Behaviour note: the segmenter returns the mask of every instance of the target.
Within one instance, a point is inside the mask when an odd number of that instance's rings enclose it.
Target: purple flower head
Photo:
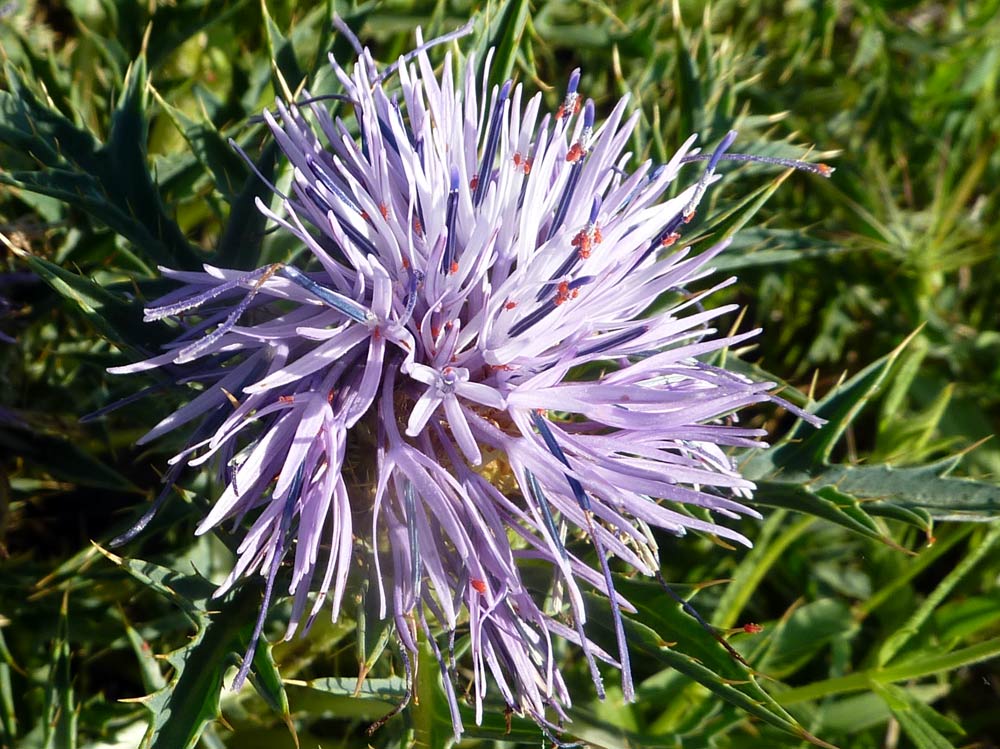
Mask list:
[[[717,335],[712,323],[736,305],[705,309],[701,302],[732,278],[697,293],[679,293],[707,276],[726,242],[696,253],[678,241],[725,158],[735,132],[704,157],[687,140],[668,164],[631,166],[626,146],[638,119],[623,98],[601,122],[572,72],[564,104],[552,115],[518,83],[488,89],[470,60],[456,76],[450,54],[436,75],[418,33],[418,50],[381,72],[366,49],[350,69],[331,61],[353,111],[353,123],[332,116],[326,99],[283,104],[263,117],[294,170],[291,186],[274,211],[262,201],[258,208],[308,249],[309,261],[243,272],[206,266],[204,272],[163,271],[183,285],[147,310],[147,320],[177,318],[183,331],[166,353],[116,371],[190,367],[207,386],[199,396],[157,425],[142,442],[201,419],[172,469],[214,462],[226,487],[197,531],[249,521],[234,568],[218,594],[254,574],[266,579],[258,636],[282,564],[290,568],[291,636],[329,604],[334,619],[339,613],[354,555],[362,544],[372,549],[382,616],[392,616],[404,649],[416,653],[420,638],[429,641],[444,673],[456,734],[461,732],[454,666],[439,644],[467,631],[477,723],[488,691],[544,726],[565,718],[570,698],[555,659],[553,638],[564,638],[583,650],[600,696],[604,694],[598,660],[619,667],[626,700],[634,693],[621,615],[631,604],[615,591],[610,565],[614,558],[647,576],[659,573],[653,527],[682,536],[689,529],[748,544],[746,537],[718,520],[759,515],[745,504],[755,486],[741,476],[725,448],[759,446],[763,431],[735,425],[732,415],[745,406],[773,399],[771,387],[706,363],[699,358],[757,334]],[[584,591],[596,591],[611,601],[617,650],[607,653],[588,638]],[[525,586],[522,565],[549,565],[556,594],[547,597]],[[669,199],[684,163],[709,162]],[[826,173],[829,168],[779,160],[780,164]],[[251,660],[248,654],[235,684],[243,682]]]

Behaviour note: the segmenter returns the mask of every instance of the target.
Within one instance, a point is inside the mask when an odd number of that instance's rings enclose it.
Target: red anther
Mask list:
[[[522,157],[520,152],[515,152],[512,157],[512,160],[515,167],[520,167],[522,162]]]
[[[585,155],[585,151],[582,145],[578,142],[572,145],[566,156],[566,162],[574,163]]]
[[[454,370],[452,367],[448,366],[449,367],[445,367],[442,371],[442,373],[446,375],[450,374],[454,372]]]
[[[568,282],[564,281],[558,284],[556,297],[554,302],[557,307],[575,296],[575,294],[571,293]]]
[[[450,267],[450,272],[451,274],[455,274],[459,271],[459,267],[458,263],[453,261]]]
[[[414,216],[413,221],[413,230],[418,234],[423,234],[423,230],[421,221],[420,221],[419,217]]]
[[[602,242],[603,240],[602,232],[598,226],[595,226],[593,232],[593,241],[598,244]]]
[[[483,580],[477,579],[472,579],[470,582],[471,586],[480,594],[485,594],[487,589],[486,584]]]
[[[452,321],[447,321],[445,324],[445,330],[446,330],[450,331],[455,323]]]
[[[578,297],[579,293],[579,289],[573,289],[572,292],[571,297],[572,299],[576,299]]]
[[[676,232],[672,232],[661,239],[661,247],[669,247],[673,245],[679,239],[680,235]]]
[[[578,252],[578,256],[582,259],[585,260],[589,258],[591,254],[590,250],[581,248]]]
[[[432,326],[431,329],[432,337],[433,339],[437,339],[439,337],[440,333],[440,328],[437,326]]]
[[[410,264],[407,258],[403,257],[405,258],[402,258],[402,266],[404,270],[408,270],[410,268]]]
[[[334,400],[336,395],[336,391],[335,389],[331,389],[328,394],[327,397],[328,404],[332,404]]]
[[[512,367],[507,364],[494,364],[489,367],[494,371],[512,371]]]
[[[565,111],[565,107],[564,105],[560,105],[557,110],[556,117],[557,120],[560,119],[564,116]]]
[[[457,354],[453,354],[450,359],[451,363],[455,363],[458,361],[458,357]]]
[[[822,176],[828,177],[832,173],[833,169],[832,167],[824,163],[819,163],[815,165]]]
[[[533,410],[536,414],[542,417],[546,417],[547,415],[547,410],[542,408],[537,408]]]
[[[470,181],[469,185],[470,191],[476,191],[478,184],[478,179],[479,181],[478,175],[474,175]]]
[[[571,246],[579,247],[582,243],[586,237],[586,231],[581,231],[574,236],[571,241]]]
[[[508,310],[512,310],[517,307],[518,303],[515,301],[509,301],[504,304],[504,309]]]
[[[286,404],[290,404],[294,403],[294,395],[281,395],[278,399],[280,403]]]
[[[743,631],[748,634],[754,635],[759,633],[763,630],[763,626],[759,624],[750,622],[743,625]]]
[[[373,331],[373,337],[376,341],[382,338],[380,327],[376,326]]]
[[[525,160],[523,167],[523,172],[525,175],[529,175],[531,171],[533,163],[533,158],[529,158]]]
[[[370,216],[367,211],[363,210],[362,210],[360,215],[365,221],[369,221],[370,223]]]
[[[379,206],[379,210],[383,218],[387,220],[389,211],[387,206],[382,202]]]

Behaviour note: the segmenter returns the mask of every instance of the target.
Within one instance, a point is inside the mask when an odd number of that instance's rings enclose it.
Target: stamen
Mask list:
[[[473,21],[471,20],[464,25],[453,31],[435,38],[412,50],[387,67],[376,79],[376,84],[381,84],[398,69],[400,64],[406,64],[420,54],[434,47],[460,38],[472,33],[474,26]]]
[[[817,163],[767,156],[748,154],[724,154],[719,157],[718,161],[727,161],[761,163],[785,167],[818,175],[824,177],[830,177],[836,168],[824,163]],[[704,153],[681,158],[681,164],[707,160],[713,157]]]
[[[639,328],[630,330],[597,343],[580,351],[578,355],[581,357],[606,351],[630,342],[638,338],[650,330],[647,325]]]
[[[588,100],[584,109],[584,127],[579,141],[572,147],[567,155],[567,160],[572,162],[571,171],[545,240],[551,239],[560,228],[565,218],[581,175],[583,163],[588,152],[590,136],[592,132],[595,114],[593,100]]]
[[[575,68],[571,74],[567,86],[567,92],[563,102],[558,109],[556,115],[556,119],[561,119],[575,114],[579,111],[580,103],[580,98],[577,89],[581,74],[580,68]]]
[[[562,463],[568,468],[571,468],[569,462],[543,416],[534,410],[531,415],[532,421],[538,430],[550,452]],[[579,481],[568,474],[564,474],[581,508],[588,512],[591,508],[590,500]]]
[[[286,497],[281,520],[277,535],[271,568],[266,581],[264,597],[248,647],[239,670],[231,685],[232,691],[239,691],[249,673],[257,645],[261,636],[265,619],[270,607],[275,579],[284,557],[287,546],[287,540],[295,507],[302,487],[304,466],[300,465],[296,472]]]
[[[446,209],[446,224],[447,234],[445,251],[443,254],[441,272],[446,276],[451,271],[454,261],[456,238],[456,224],[460,179],[457,167],[452,166],[450,177],[450,189]]]
[[[348,298],[323,286],[310,278],[293,266],[283,265],[279,269],[280,274],[299,286],[309,291],[322,301],[356,322],[363,323],[369,323],[376,319],[372,312]]]
[[[411,584],[415,601],[419,601],[421,596],[422,562],[419,547],[418,527],[417,523],[414,492],[412,482],[406,481],[404,489],[405,508],[411,559]]]
[[[490,125],[483,153],[480,169],[476,183],[473,199],[474,206],[478,207],[485,196],[488,178],[492,169],[497,150],[499,146],[504,107],[512,86],[512,81],[508,80],[503,84],[493,108]]]
[[[568,554],[563,544],[550,509],[548,501],[543,492],[534,474],[529,470],[525,468],[525,477],[531,494],[532,494],[542,513],[544,523],[554,543],[557,547],[563,559],[568,559]]]

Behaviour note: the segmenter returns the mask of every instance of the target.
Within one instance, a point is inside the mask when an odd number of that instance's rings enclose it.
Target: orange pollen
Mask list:
[[[587,247],[581,247],[578,251],[578,256],[582,259],[588,259],[591,254],[589,247],[589,241]]]
[[[759,624],[750,622],[743,625],[743,631],[748,634],[754,635],[759,633],[763,630],[763,626]]]
[[[331,389],[328,394],[327,399],[328,403],[332,404],[334,400],[336,395],[336,391],[335,389]]]
[[[564,105],[560,105],[557,111],[556,116],[556,120],[561,119],[564,115],[565,111],[565,107]]]
[[[403,269],[407,270],[410,268],[410,264],[408,260],[404,257],[403,259],[402,257],[402,265]]]
[[[471,191],[475,191],[478,186],[478,179],[479,181],[478,174],[470,179],[469,187]]]
[[[483,580],[477,579],[472,579],[470,582],[473,588],[480,594],[485,594],[486,590],[486,584]]]
[[[459,266],[457,262],[452,262],[451,266],[450,267],[450,272],[451,274],[455,274],[459,271]]]
[[[512,367],[507,364],[494,364],[489,367],[494,371],[512,371]]]
[[[574,163],[580,159],[585,155],[585,151],[582,145],[578,142],[572,145],[566,156],[566,162]]]
[[[680,235],[676,232],[672,232],[661,239],[661,246],[666,247],[670,247],[679,239]]]
[[[389,211],[387,206],[383,203],[379,205],[379,209],[383,219],[387,219]]]
[[[290,404],[294,403],[294,395],[281,395],[278,399],[280,403],[286,404]]]
[[[563,281],[559,283],[554,303],[557,307],[572,298],[575,298],[577,294],[577,290],[570,290],[568,282]]]
[[[374,339],[378,340],[382,338],[382,334],[380,329],[379,327],[375,327],[372,334]]]
[[[363,210],[362,210],[360,216],[366,221],[370,221],[370,216],[367,211]]]
[[[529,158],[524,161],[523,171],[525,175],[529,175],[531,171],[533,163],[533,159]]]
[[[511,310],[517,307],[518,303],[515,301],[509,301],[503,306],[507,310]]]
[[[512,157],[513,163],[515,167],[519,167],[522,162],[522,157],[519,152],[515,152]]]
[[[594,243],[600,243],[604,240],[600,228],[595,226],[593,230],[593,239]]]
[[[816,166],[822,176],[828,176],[833,172],[833,168],[828,165],[824,163],[818,163]]]
[[[440,328],[437,326],[432,326],[431,331],[432,337],[433,339],[437,339],[439,337],[440,333]]]
[[[413,217],[413,230],[418,234],[422,234],[423,232],[422,224],[419,217]]]

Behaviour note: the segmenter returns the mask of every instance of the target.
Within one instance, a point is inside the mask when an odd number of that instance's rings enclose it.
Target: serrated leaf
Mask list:
[[[145,342],[166,343],[171,337],[158,326],[150,326],[142,321],[142,306],[137,300],[130,300],[110,291],[91,280],[69,271],[40,257],[23,254],[23,258],[35,273],[64,298],[76,305],[99,331],[119,346],[130,350],[138,356],[145,356],[141,343]]]
[[[244,651],[252,631],[255,609],[260,603],[259,592],[252,586],[248,586],[218,602],[218,610],[211,617],[206,614],[190,643],[166,656],[174,671],[168,684],[162,689],[146,697],[142,703],[152,716],[143,746],[149,749],[193,749],[207,725],[218,717],[221,691],[225,672]]]
[[[313,715],[330,715],[375,720],[388,714],[401,702],[406,693],[406,683],[402,677],[371,678],[366,680],[355,696],[356,679],[349,677],[325,677],[308,681],[285,680],[284,684],[288,692],[290,702],[296,711],[304,711]]]
[[[760,688],[751,672],[727,655],[726,665],[718,671],[698,659],[675,648],[692,647],[696,641],[703,641],[703,647],[698,648],[699,652],[710,654],[706,638],[719,650],[724,653],[712,636],[691,620],[700,631],[700,636],[684,632],[685,638],[676,638],[668,632],[661,632],[632,618],[625,618],[624,623],[627,633],[630,650],[664,663],[732,705],[787,733],[823,746],[830,746],[812,736],[803,728],[766,692]],[[603,614],[593,617],[593,628],[613,632],[605,600],[587,593],[588,608]],[[674,625],[688,630],[689,626],[678,621]],[[692,643],[688,643],[685,637],[692,637]]]
[[[915,333],[896,348],[867,367],[820,400],[813,412],[828,422],[818,429],[800,421],[778,445],[761,454],[756,455],[745,465],[744,474],[749,478],[757,478],[780,472],[787,474],[809,473],[817,467],[826,465],[833,449],[854,419],[884,383],[896,362]]]
[[[232,202],[248,179],[249,171],[243,161],[216,128],[206,119],[195,121],[156,94],[158,102],[184,137],[194,154],[212,177],[214,186],[228,202]]]
[[[232,203],[226,227],[217,248],[216,261],[221,267],[244,269],[250,269],[260,265],[260,250],[267,218],[256,206],[257,197],[267,202],[271,195],[271,190],[264,180],[273,180],[277,162],[278,146],[273,140],[264,149],[256,164],[256,172],[248,173],[241,190]]]
[[[11,92],[0,91],[0,141],[29,157],[0,173],[0,183],[54,197],[90,214],[130,241],[155,262],[176,267],[196,267],[199,260],[176,223],[166,215],[147,163],[146,68],[141,56],[130,67],[123,92],[113,114],[108,142],[102,146],[90,133],[77,127],[57,111],[39,102],[15,70],[9,66],[5,69]]]
[[[942,476],[955,464],[950,460],[930,465],[908,468],[895,468],[889,465],[855,466],[832,465],[813,480],[813,486],[834,486],[844,494],[866,501],[866,510],[870,505],[875,511],[884,510],[886,503],[917,511],[925,511],[938,520],[970,520],[989,521],[995,519],[1000,511],[1000,486],[980,481]]]
[[[845,512],[841,504],[822,497],[812,491],[810,486],[792,481],[778,481],[758,480],[755,498],[757,504],[776,508],[792,510],[826,520],[865,536],[898,547],[895,543],[886,537],[872,520],[866,516]]]
[[[261,0],[260,4],[269,55],[272,62],[275,81],[274,90],[281,95],[294,92],[300,84],[306,80],[306,76],[297,58],[291,42],[282,32],[274,21],[267,7],[267,0]]]

